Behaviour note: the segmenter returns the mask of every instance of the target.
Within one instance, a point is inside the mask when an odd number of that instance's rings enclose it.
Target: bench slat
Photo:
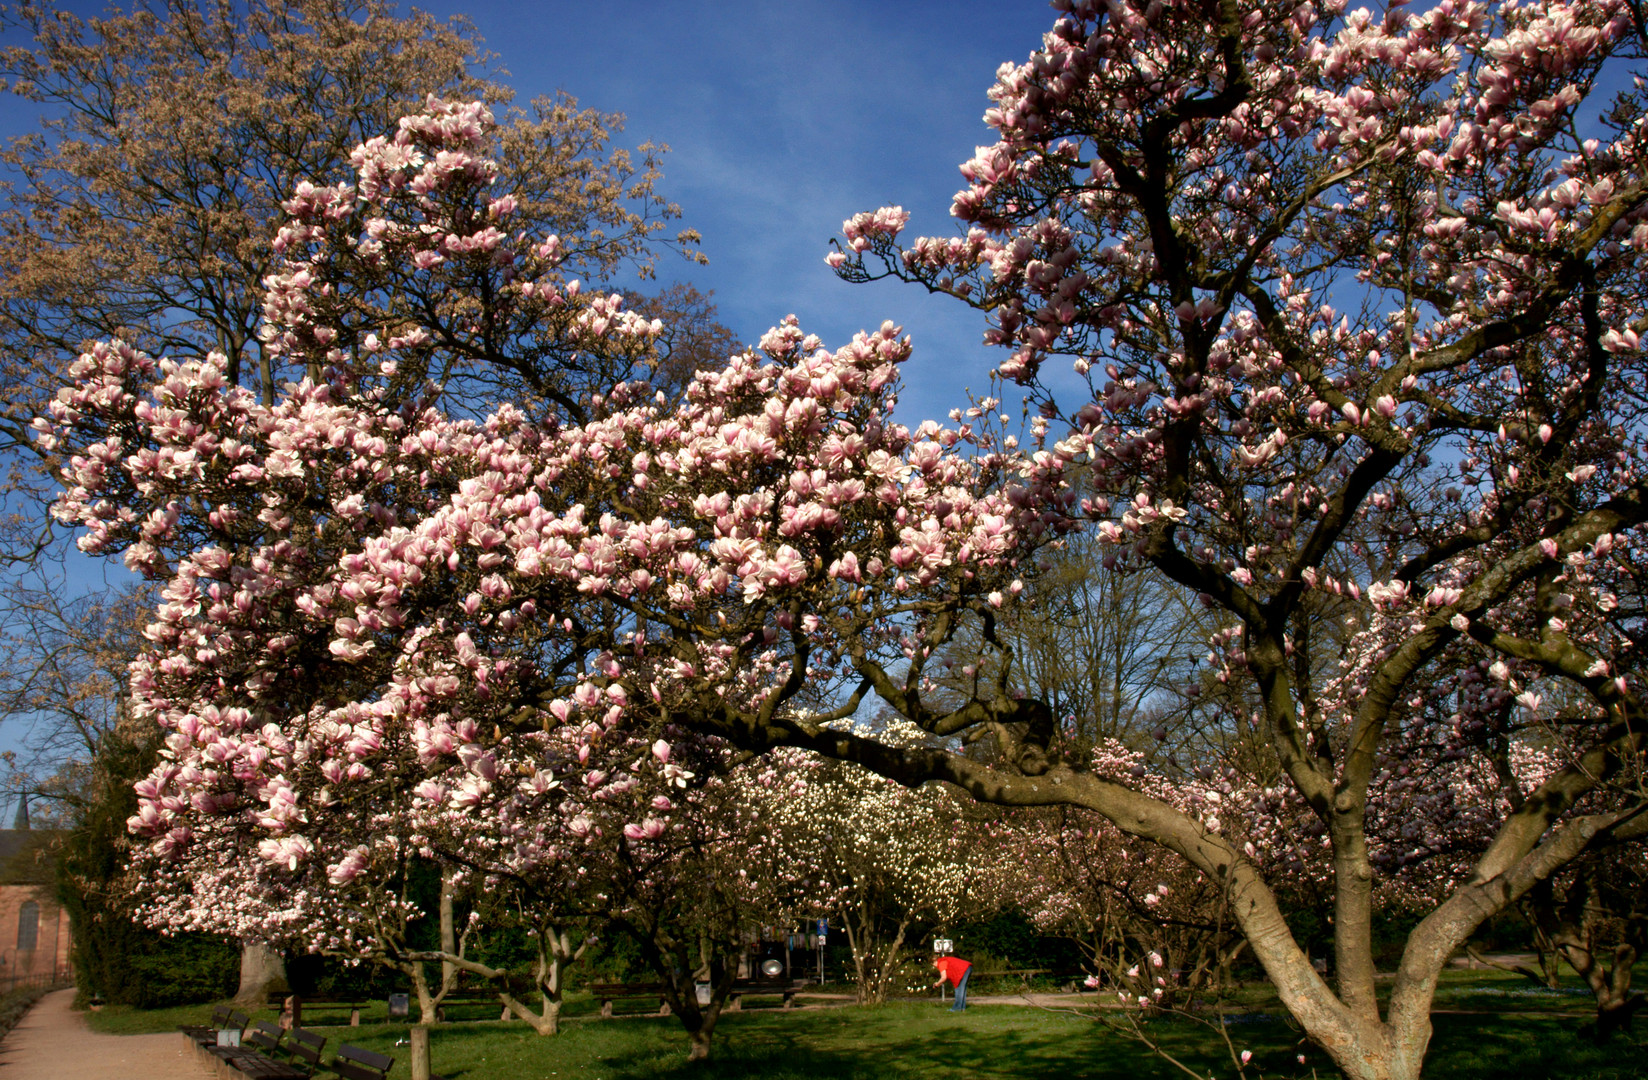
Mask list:
[[[300,1069],[265,1057],[243,1058],[230,1062],[231,1066],[251,1080],[307,1080],[307,1073]]]
[[[340,1047],[337,1055],[339,1058],[351,1060],[386,1071],[392,1067],[394,1062],[393,1057],[377,1053],[366,1049],[345,1044]]]
[[[240,1047],[209,1047],[207,1052],[250,1080],[307,1080],[307,1073],[296,1067],[276,1061],[256,1051]]]
[[[317,1067],[321,1064],[321,1052],[327,1041],[325,1037],[301,1028],[295,1028],[290,1032],[291,1040],[287,1050],[295,1057],[300,1058]]]
[[[243,1035],[244,1042],[249,1043],[267,1051],[275,1051],[279,1049],[281,1040],[286,1032],[278,1026],[267,1021],[258,1021],[247,1034]]]
[[[340,1045],[331,1070],[348,1080],[385,1080],[389,1069],[393,1067],[394,1061],[392,1057],[349,1045]]]

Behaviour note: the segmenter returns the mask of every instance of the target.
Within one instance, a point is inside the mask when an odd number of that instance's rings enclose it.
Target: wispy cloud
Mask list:
[[[949,233],[948,203],[962,182],[956,166],[991,136],[981,119],[996,66],[1032,52],[1054,14],[1036,0],[902,4],[807,2],[777,4],[734,1],[696,4],[634,2],[619,19],[586,4],[470,3],[463,8],[502,59],[523,98],[564,88],[587,105],[628,115],[625,140],[667,142],[664,193],[682,206],[685,222],[701,230],[711,266],[679,273],[716,293],[723,319],[748,341],[790,312],[831,343],[891,317],[916,337],[901,414],[940,415],[961,403],[964,384],[983,391],[993,355],[981,345],[982,318],[957,303],[894,285],[848,286],[821,262],[843,219],[858,211],[896,202],[912,212],[912,231]]]

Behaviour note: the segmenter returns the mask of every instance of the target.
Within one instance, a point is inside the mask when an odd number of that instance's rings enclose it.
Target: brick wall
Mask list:
[[[33,976],[47,976],[57,972],[67,977],[71,936],[68,916],[52,900],[49,887],[34,885],[0,885],[0,991],[7,989],[15,982]],[[25,904],[32,901],[39,907],[34,950],[19,950],[19,921]]]

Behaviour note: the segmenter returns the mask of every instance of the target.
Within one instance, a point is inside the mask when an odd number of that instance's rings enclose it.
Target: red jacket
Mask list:
[[[943,978],[953,986],[959,986],[962,979],[971,968],[971,963],[954,956],[943,956],[934,960],[935,966]]]

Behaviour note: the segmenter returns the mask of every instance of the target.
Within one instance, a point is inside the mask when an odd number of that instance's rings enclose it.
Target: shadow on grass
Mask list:
[[[741,1012],[722,1017],[710,1061],[687,1063],[687,1037],[672,1017],[568,1023],[559,1037],[538,1038],[520,1026],[490,1023],[435,1028],[432,1047],[435,1070],[451,1080],[895,1080],[1147,1080],[1183,1075],[1133,1038],[1086,1017],[1014,1007],[977,1007],[958,1017],[935,1007],[891,1006],[885,1008]],[[1424,1075],[1455,1080],[1648,1080],[1648,1045],[1640,1032],[1599,1048],[1578,1034],[1575,1019],[1486,1015],[1439,1015]],[[1226,1030],[1236,1051],[1251,1050],[1255,1058],[1247,1074],[1273,1080],[1326,1080],[1338,1071],[1282,1017],[1251,1013],[1233,1016]],[[1218,1030],[1186,1020],[1157,1019],[1146,1024],[1146,1033],[1200,1076],[1234,1077],[1237,1072]],[[381,1026],[327,1030],[335,1042],[349,1042],[396,1056],[393,1080],[407,1077],[407,1048],[392,1045],[407,1029]]]
[[[691,1063],[684,1060],[685,1036],[679,1037],[669,1055],[612,1056],[601,1063],[612,1070],[605,1080],[696,1080],[754,1077],[770,1080],[909,1080],[966,1077],[976,1080],[1130,1080],[1157,1075],[1163,1063],[1138,1044],[1123,1041],[1088,1020],[1057,1015],[980,1008],[963,1017],[930,1017],[919,1012],[845,1009],[835,1016],[810,1016],[805,1028],[784,1028],[782,1020],[758,1024],[739,1022],[718,1034],[712,1061]],[[1193,1052],[1190,1056],[1205,1071],[1212,1061]]]
[[[661,1018],[567,1027],[549,1046],[514,1036],[521,1044],[520,1075],[577,1077],[595,1080],[702,1080],[758,1077],[767,1080],[949,1080],[958,1076],[988,1080],[1096,1077],[1137,1080],[1141,1058],[1114,1045],[1103,1052],[1106,1067],[1095,1070],[1095,1054],[1100,1048],[1090,1025],[1057,1017],[1011,1015],[999,1010],[971,1010],[968,1016],[936,1019],[909,1010],[842,1010],[828,1013],[748,1013],[722,1018],[708,1062],[687,1062],[687,1037],[676,1021]],[[450,1080],[481,1080],[510,1074],[510,1050],[500,1045],[498,1025],[438,1028],[432,1050],[437,1071]],[[355,1041],[379,1041],[377,1033]]]
[[[1617,1036],[1602,1046],[1579,1034],[1576,1018],[1531,1018],[1503,1019],[1441,1015],[1433,1017],[1434,1033],[1426,1064],[1426,1076],[1467,1078],[1471,1080],[1524,1080],[1537,1077],[1560,1077],[1581,1080],[1648,1080],[1648,1036],[1643,1029]]]
[[[686,1062],[682,1057],[683,1044],[671,1060],[646,1059],[629,1061],[608,1060],[613,1080],[700,1080],[704,1078],[760,1077],[764,1080],[866,1080],[878,1077],[968,1077],[986,1080],[1011,1078],[1067,1078],[1091,1075],[1089,1058],[1072,1047],[1053,1047],[1019,1032],[985,1033],[958,1030],[952,1038],[934,1034],[897,1042],[879,1042],[872,1054],[846,1043],[829,1047],[821,1046],[818,1040],[796,1036],[720,1039],[710,1062]],[[976,1039],[990,1039],[988,1060],[982,1060]]]

